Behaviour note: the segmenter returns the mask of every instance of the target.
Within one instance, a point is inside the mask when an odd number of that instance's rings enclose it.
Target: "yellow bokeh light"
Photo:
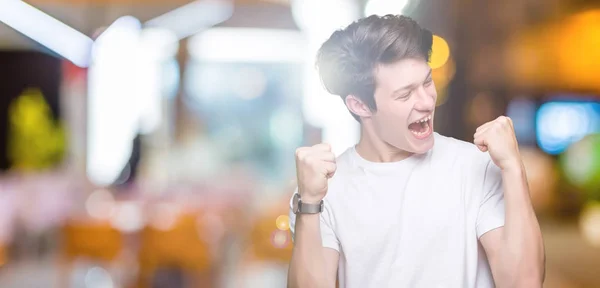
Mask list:
[[[453,78],[455,73],[455,66],[454,62],[451,57],[447,60],[445,65],[439,68],[432,71],[432,76],[438,95],[436,105],[439,106],[445,103],[447,99],[447,89],[450,82]]]
[[[450,55],[450,51],[448,43],[440,36],[434,35],[433,38],[432,53],[430,61],[430,68],[435,69],[442,67],[447,62]]]
[[[595,247],[600,247],[600,202],[593,202],[586,205],[583,210],[580,216],[579,225],[584,239],[591,245]]]
[[[285,231],[289,230],[289,217],[286,215],[281,215],[277,217],[276,221],[276,225],[278,229],[282,231]]]

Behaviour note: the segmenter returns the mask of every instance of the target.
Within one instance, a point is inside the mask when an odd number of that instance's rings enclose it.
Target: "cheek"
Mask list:
[[[430,95],[433,99],[437,99],[437,92],[436,88],[435,83],[433,83],[428,87],[426,87],[426,91],[428,95]]]
[[[383,124],[390,123],[388,125],[396,127],[401,126],[406,126],[408,125],[407,121],[409,114],[411,110],[412,104],[410,101],[402,102],[404,101],[394,101],[382,107],[383,110],[381,114],[381,120]]]

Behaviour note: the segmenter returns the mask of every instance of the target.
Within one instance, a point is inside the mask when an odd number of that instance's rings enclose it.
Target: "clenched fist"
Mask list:
[[[503,170],[510,168],[521,168],[521,160],[518,148],[518,144],[514,132],[512,121],[509,117],[501,116],[496,119],[486,123],[477,128],[474,137],[474,142],[480,150],[484,152],[488,151],[494,163]]]
[[[316,204],[325,197],[328,189],[328,179],[332,177],[336,170],[335,155],[332,153],[330,145],[323,143],[308,147],[301,147],[296,150],[296,165],[298,185],[298,190],[303,202],[308,203]]]

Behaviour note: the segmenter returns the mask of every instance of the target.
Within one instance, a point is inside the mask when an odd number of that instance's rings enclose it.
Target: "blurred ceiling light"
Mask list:
[[[89,72],[88,157],[87,175],[94,184],[102,186],[116,184],[117,178],[123,169],[127,169],[133,141],[137,133],[146,134],[153,132],[159,127],[162,120],[161,102],[166,84],[179,75],[164,77],[166,63],[172,63],[179,49],[178,39],[173,32],[167,29],[154,27],[142,30],[142,25],[138,19],[130,16],[125,16],[118,19],[97,38],[92,51],[92,61]],[[169,69],[171,73],[179,71]]]
[[[179,42],[175,34],[170,30],[162,28],[156,28],[152,27],[150,28],[146,28],[141,31],[140,40],[140,44],[142,46],[141,52],[145,53],[149,57],[155,58],[158,60],[165,60],[176,56],[179,49]]]
[[[24,2],[17,0],[1,0],[0,21],[56,53],[72,62],[76,65],[84,68],[89,65],[90,57],[90,52],[93,44],[93,40],[80,32]]]
[[[189,54],[198,61],[215,62],[264,62],[272,63],[287,62],[303,62],[306,51],[306,44],[305,40],[300,32],[291,30],[264,29],[254,28],[213,28],[191,37],[188,43]]]
[[[444,66],[447,62],[450,56],[450,51],[448,43],[441,37],[437,35],[433,35],[433,39],[432,52],[430,60],[430,65],[431,69],[436,69]]]
[[[170,79],[165,76],[165,68],[170,61],[174,61],[179,48],[179,43],[174,33],[169,30],[160,28],[148,28],[141,31],[138,45],[138,60],[135,66],[136,72],[134,78],[133,84],[138,97],[136,101],[139,114],[139,128],[141,134],[149,134],[157,129],[162,121],[162,109],[161,102],[164,95],[163,89]]]
[[[410,0],[369,0],[365,7],[365,16],[376,15],[383,16],[389,14],[403,14],[403,11],[406,7]]]
[[[138,64],[144,62],[136,60],[140,57],[139,41],[141,29],[141,24],[135,17],[126,16],[118,19],[97,39],[93,48],[92,64],[89,69],[88,100],[88,126],[87,175],[94,184],[103,186],[112,184],[117,178],[129,159],[135,135],[139,128],[139,111],[141,104],[136,98],[143,96],[132,83],[138,72]]]
[[[101,34],[97,37],[94,45],[96,50],[98,46],[110,41],[116,41],[117,39],[124,40],[131,35],[127,33],[131,30],[141,31],[142,25],[138,19],[132,16],[122,16],[115,20],[110,26],[103,30]]]
[[[228,19],[233,15],[233,1],[229,0],[199,0],[192,2],[146,22],[145,25],[151,27],[157,27],[170,30],[175,34],[178,39],[182,39],[195,34],[204,29],[211,27]]]

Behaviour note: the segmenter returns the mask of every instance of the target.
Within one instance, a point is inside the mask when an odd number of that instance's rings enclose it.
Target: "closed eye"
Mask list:
[[[429,78],[422,84],[426,87],[430,86],[433,82],[432,78]]]
[[[396,100],[406,100],[411,96],[412,92],[412,90],[410,91],[409,92],[402,95],[396,98]]]

